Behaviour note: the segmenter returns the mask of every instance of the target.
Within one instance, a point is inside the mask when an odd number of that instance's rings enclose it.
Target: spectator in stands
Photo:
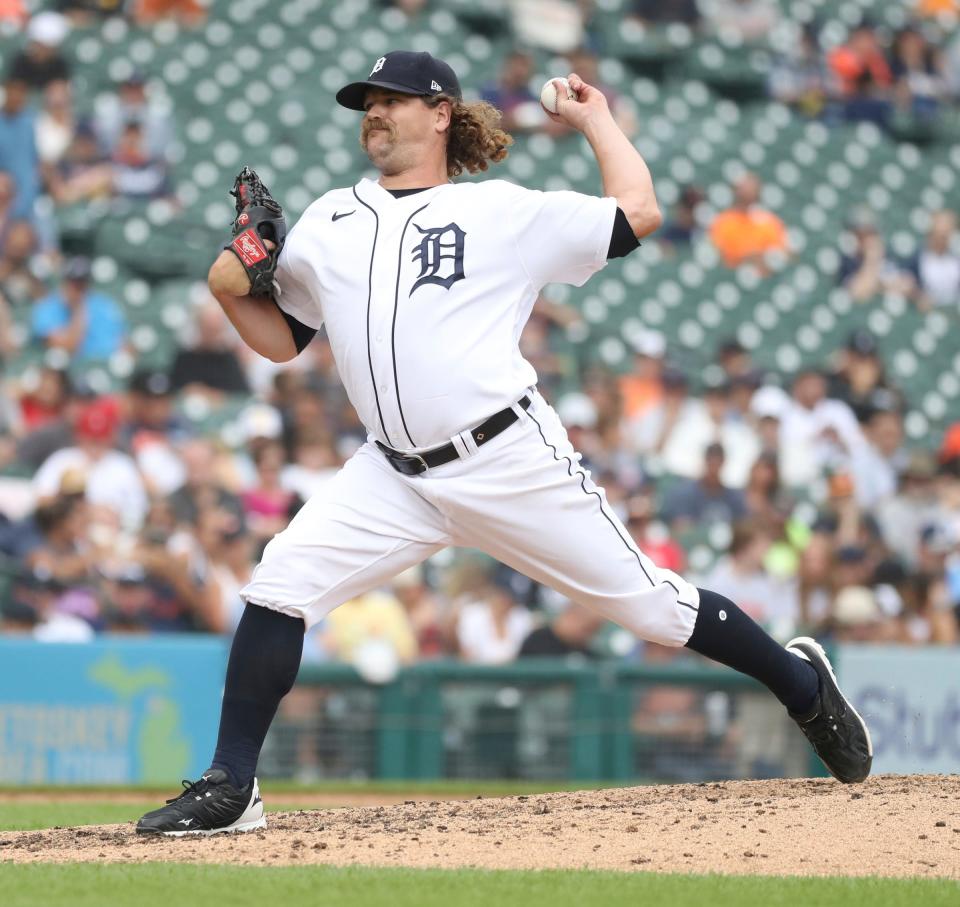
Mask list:
[[[112,175],[114,192],[121,197],[131,199],[159,198],[172,194],[166,164],[161,157],[151,155],[146,145],[142,126],[136,121],[130,121],[124,126],[119,140],[112,154]]]
[[[686,554],[683,548],[671,535],[665,523],[656,518],[653,487],[648,486],[635,491],[625,502],[625,525],[636,544],[657,566],[680,573],[686,568]]]
[[[595,654],[592,650],[591,646],[596,635],[605,623],[604,618],[596,612],[582,605],[568,601],[550,622],[531,631],[523,641],[518,654],[519,658],[540,656],[553,657],[565,657],[570,656],[591,657]]]
[[[534,74],[534,60],[530,53],[521,49],[514,49],[507,54],[503,61],[497,81],[481,88],[481,98],[494,106],[503,113],[502,126],[509,132],[545,131],[550,134],[559,132],[540,106],[539,99],[529,87]]]
[[[444,628],[444,609],[441,600],[426,583],[423,565],[417,565],[406,570],[392,580],[390,589],[403,607],[416,641],[419,660],[439,657],[451,651],[452,646]]]
[[[915,293],[916,285],[912,276],[908,271],[887,255],[885,243],[870,213],[862,210],[854,213],[849,225],[854,241],[853,254],[843,253],[836,281],[849,292],[854,301],[861,302],[869,300],[880,294],[889,293],[911,296]]]
[[[94,630],[87,621],[60,609],[60,603],[65,594],[70,594],[62,583],[43,568],[24,571],[12,592],[14,611],[23,623],[32,625],[30,633],[36,641],[50,643],[82,643],[90,641],[94,635]]]
[[[122,433],[122,445],[135,459],[151,495],[164,497],[182,486],[186,478],[186,472],[179,453],[179,447],[192,434],[188,425],[175,411],[173,390],[169,378],[164,372],[140,369],[131,376],[127,389],[127,408],[128,418]]]
[[[920,17],[937,18],[941,17],[947,21],[955,21],[960,14],[960,2],[956,0],[917,0],[913,5],[913,12]]]
[[[758,520],[746,520],[734,524],[727,555],[719,560],[704,580],[704,585],[738,602],[739,606],[776,637],[785,641],[791,637],[799,615],[796,583],[772,576],[764,566],[766,557],[775,539],[768,525]]]
[[[631,371],[619,379],[619,390],[623,403],[623,414],[625,419],[631,422],[645,418],[646,414],[658,406],[663,396],[663,374],[665,366],[666,338],[658,331],[645,329],[637,335],[631,336],[630,341],[634,351],[633,365]]]
[[[793,497],[783,487],[780,480],[778,456],[776,452],[767,450],[760,453],[751,468],[744,491],[744,498],[747,512],[751,518],[770,529],[776,538],[781,532],[794,507]]]
[[[780,430],[781,470],[784,482],[789,488],[804,487],[822,475],[827,467],[847,463],[851,451],[863,442],[863,436],[853,412],[847,404],[827,396],[827,381],[818,369],[806,368],[798,373],[793,382],[792,394],[781,415]]]
[[[107,629],[112,632],[205,632],[218,629],[222,611],[221,594],[215,578],[209,571],[198,572],[197,566],[206,567],[205,561],[197,558],[194,551],[177,551],[169,543],[165,529],[155,533],[148,524],[130,551],[106,565],[104,591]]]
[[[828,63],[838,83],[837,93],[846,119],[850,121],[870,121],[882,126],[887,123],[891,108],[890,101],[893,77],[873,24],[865,19],[851,31],[846,44],[837,47],[828,55]]]
[[[36,511],[36,522],[41,534],[40,542],[26,554],[23,561],[26,567],[35,574],[45,574],[59,585],[61,593],[54,609],[61,613],[68,613],[92,623],[96,622],[99,611],[96,589],[98,553],[87,540],[87,523],[89,516],[81,485],[67,486],[68,492],[41,501]]]
[[[56,7],[78,27],[86,27],[96,23],[97,19],[103,19],[122,14],[126,0],[57,0]]]
[[[757,43],[765,41],[780,19],[779,9],[771,0],[703,0],[700,5],[705,19],[721,37],[728,35],[742,43]]]
[[[858,503],[865,511],[873,511],[881,502],[895,495],[897,485],[897,474],[906,465],[907,459],[903,447],[903,428],[901,415],[894,409],[879,408],[874,410],[864,426],[864,443],[856,446],[851,452],[851,471],[854,478],[855,495]]]
[[[257,477],[255,484],[241,494],[246,523],[260,550],[265,546],[268,541],[288,524],[295,499],[293,493],[282,486],[280,478],[285,459],[283,446],[277,441],[263,441],[254,449],[253,456]]]
[[[32,336],[46,347],[65,350],[75,361],[105,360],[123,348],[126,342],[127,325],[121,309],[114,300],[102,293],[90,289],[91,265],[89,259],[78,257],[67,261],[60,290],[37,302],[32,313]]]
[[[235,515],[217,508],[209,508],[200,512],[195,529],[196,538],[201,548],[209,571],[217,585],[219,593],[219,607],[211,610],[209,628],[211,632],[229,634],[235,631],[245,607],[240,591],[250,580],[255,562],[253,540],[242,520]]]
[[[721,479],[725,458],[724,447],[718,443],[710,443],[704,455],[704,467],[702,477],[698,479],[688,479],[671,488],[664,501],[662,509],[663,517],[675,532],[694,526],[716,523],[731,523],[744,517],[746,510],[743,492],[726,486]]]
[[[574,448],[582,455],[585,468],[599,470],[606,466],[607,453],[598,430],[599,415],[597,407],[593,400],[585,393],[575,391],[564,395],[557,401],[556,408],[559,416],[567,431]]]
[[[174,125],[168,105],[151,99],[148,93],[145,74],[135,70],[119,84],[116,94],[105,94],[97,100],[93,121],[94,129],[102,147],[111,155],[116,151],[121,141],[125,128],[132,123],[138,124],[142,133],[143,151],[149,159],[162,161],[169,153],[174,134]]]
[[[192,328],[196,331],[193,340],[178,351],[172,367],[170,377],[176,391],[201,395],[217,402],[226,394],[249,394],[249,388],[236,351],[236,334],[217,303],[211,299],[201,304],[193,317]]]
[[[694,479],[703,474],[704,452],[711,443],[717,442],[725,450],[723,476],[724,485],[743,489],[751,467],[761,450],[760,441],[750,423],[737,417],[730,411],[730,387],[721,374],[714,372],[706,375],[701,397],[687,403],[666,437],[661,448],[664,468],[671,474]]]
[[[937,470],[937,465],[932,453],[917,450],[912,452],[899,472],[897,490],[895,494],[879,502],[875,512],[885,545],[910,570],[915,570],[919,564],[921,536],[925,527],[935,524],[941,513],[935,481]]]
[[[839,590],[832,604],[830,616],[826,629],[830,632],[835,642],[842,643],[878,643],[895,641],[897,633],[897,623],[885,617],[873,589],[864,585],[849,585]]]
[[[137,24],[143,26],[149,26],[166,19],[172,19],[187,27],[196,27],[203,24],[207,16],[207,5],[196,0],[136,0],[131,6],[130,13]]]
[[[585,6],[573,0],[512,0],[509,6],[514,37],[524,46],[534,47],[560,54],[565,54],[583,45],[586,34],[585,21]]]
[[[321,426],[299,431],[293,443],[292,459],[283,468],[281,475],[281,485],[304,502],[315,494],[335,476],[343,462],[343,458],[337,452],[335,438]]]
[[[227,488],[221,478],[216,449],[209,439],[196,438],[185,442],[179,450],[186,472],[186,479],[183,485],[169,496],[170,503],[179,524],[196,525],[201,510],[217,508],[242,520],[244,512],[242,501]]]
[[[454,632],[460,657],[467,662],[479,664],[501,664],[513,661],[533,626],[533,619],[528,608],[519,603],[509,568],[499,566],[494,571],[490,581],[478,594],[459,604],[454,615]]]
[[[655,235],[656,240],[662,245],[672,250],[682,251],[689,248],[694,238],[699,232],[699,226],[696,217],[696,208],[705,198],[703,191],[698,186],[689,185],[684,187],[674,208],[671,218]]]
[[[66,153],[73,140],[77,126],[73,107],[71,83],[65,81],[56,81],[49,84],[43,91],[43,104],[36,121],[36,143],[41,167],[45,170],[57,166]]]
[[[914,26],[908,25],[896,33],[890,52],[890,68],[893,80],[893,93],[896,106],[899,112],[921,122],[928,122],[938,116],[942,105],[947,99],[948,93],[946,73],[942,56],[927,40],[922,32]]]
[[[27,219],[17,219],[15,212],[16,187],[11,173],[0,170],[0,283],[7,303],[15,307],[30,303],[45,291],[38,275],[41,271],[41,263],[33,260],[38,244],[36,232]],[[9,333],[4,340],[10,341]]]
[[[859,328],[851,333],[844,348],[840,350],[836,369],[830,376],[828,386],[829,396],[848,404],[861,423],[866,422],[876,409],[904,409],[903,395],[887,380],[885,366],[875,337],[867,329]]]
[[[79,411],[74,428],[76,444],[56,451],[44,462],[32,480],[38,497],[52,497],[57,494],[66,474],[82,474],[87,500],[90,504],[102,505],[117,514],[126,530],[138,529],[147,511],[147,499],[142,480],[132,459],[115,447],[120,424],[120,411],[117,401],[109,398],[101,398],[87,404]]]
[[[29,16],[24,0],[0,0],[0,23],[18,30],[27,23]]]
[[[24,82],[30,89],[42,90],[55,81],[68,81],[70,77],[70,67],[60,48],[70,29],[68,20],[59,13],[47,11],[34,14],[28,25],[26,33],[28,44],[13,59],[9,72],[10,77]]]
[[[69,376],[65,370],[47,366],[43,366],[32,381],[25,381],[19,403],[22,431],[29,432],[64,418],[71,391]]]
[[[100,146],[96,136],[89,123],[81,122],[77,126],[71,142],[56,166],[50,166],[44,169],[48,190],[57,205],[69,205],[81,202],[109,198],[114,188],[112,165]]]
[[[36,113],[28,104],[29,87],[22,78],[9,77],[5,80],[3,105],[0,109],[0,171],[4,171],[11,176],[14,188],[13,203],[8,215],[12,219],[34,222],[34,204],[40,192],[40,169],[35,137]]]
[[[941,210],[932,215],[924,246],[910,262],[910,269],[918,288],[917,303],[922,311],[929,311],[936,307],[948,312],[960,313],[960,258],[956,246],[956,214],[949,210]]]
[[[658,397],[632,417],[627,419],[625,431],[635,450],[639,455],[661,454],[664,446],[675,426],[690,418],[689,411],[694,410],[700,405],[700,401],[689,397],[689,384],[686,374],[679,369],[668,366],[663,368],[660,378],[660,392]]]
[[[696,0],[632,0],[627,10],[628,14],[645,25],[654,26],[662,26],[677,23],[694,28],[700,24],[701,17]]]
[[[960,630],[947,583],[942,575],[917,574],[909,585],[909,593],[905,596],[903,611],[898,615],[896,641],[907,645],[956,645],[960,638]]]
[[[785,225],[775,214],[758,206],[761,192],[761,182],[755,174],[746,173],[733,184],[734,203],[731,208],[718,214],[710,227],[710,237],[728,268],[748,264],[754,265],[764,276],[771,273],[770,253],[785,253],[789,250]]]
[[[768,82],[771,98],[790,106],[804,116],[818,116],[824,110],[830,89],[830,71],[820,45],[816,26],[812,23],[805,23],[799,28],[799,41],[773,63]]]
[[[946,429],[939,451],[940,460],[946,466],[952,463],[960,463],[960,422],[955,422]]]
[[[323,643],[328,652],[336,659],[361,666],[368,658],[399,664],[408,664],[417,657],[416,639],[407,615],[399,601],[387,591],[370,592],[343,604],[328,615],[323,626]]]

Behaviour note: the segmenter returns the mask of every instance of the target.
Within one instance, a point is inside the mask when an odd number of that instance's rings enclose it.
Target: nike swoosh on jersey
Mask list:
[[[335,222],[339,219],[350,215],[355,213],[355,209],[348,212],[343,213],[335,212],[332,216],[332,221]]]

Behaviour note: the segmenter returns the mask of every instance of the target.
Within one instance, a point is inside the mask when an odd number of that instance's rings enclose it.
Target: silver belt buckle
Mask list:
[[[425,472],[430,468],[426,462],[423,457],[417,454],[405,454],[406,457],[419,461],[423,468],[423,471]]]

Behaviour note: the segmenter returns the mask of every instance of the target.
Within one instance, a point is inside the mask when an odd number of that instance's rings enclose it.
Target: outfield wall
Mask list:
[[[364,682],[350,665],[304,666],[296,688],[283,704],[263,752],[260,774],[301,780],[360,779],[514,778],[536,780],[692,781],[819,774],[804,741],[769,694],[752,681],[733,672],[696,663],[639,664],[535,659],[495,668],[444,661],[418,663],[380,687]],[[224,640],[214,637],[101,638],[85,645],[48,645],[15,638],[0,639],[0,784],[168,784],[179,777],[195,777],[206,768],[214,745],[227,651]],[[874,732],[876,772],[960,772],[960,651],[848,646],[835,653],[841,680]]]

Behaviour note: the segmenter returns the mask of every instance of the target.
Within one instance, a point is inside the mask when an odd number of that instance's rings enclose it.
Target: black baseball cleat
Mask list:
[[[230,783],[225,771],[218,769],[210,769],[196,782],[183,781],[184,793],[167,801],[167,805],[144,815],[137,823],[136,832],[142,834],[181,836],[193,834],[209,835],[225,832],[240,832],[266,827],[262,798],[261,799],[256,778],[243,790],[239,790]]]
[[[788,712],[809,741],[829,772],[842,783],[861,783],[870,773],[873,754],[869,730],[861,717],[841,693],[832,667],[822,647],[811,637],[798,637],[787,643],[786,648],[809,663],[817,672],[819,679],[819,691],[814,707],[805,715]]]

